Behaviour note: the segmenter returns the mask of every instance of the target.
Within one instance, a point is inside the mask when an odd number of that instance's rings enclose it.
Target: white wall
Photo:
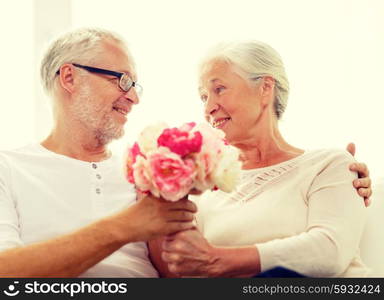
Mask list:
[[[114,149],[123,149],[127,141],[133,141],[145,125],[156,120],[168,120],[172,124],[193,120],[202,121],[202,108],[196,92],[196,66],[200,58],[209,46],[219,41],[238,39],[258,39],[269,43],[279,51],[285,61],[291,85],[291,93],[286,114],[281,122],[282,131],[292,144],[305,148],[332,147],[344,147],[350,140],[358,144],[357,158],[368,163],[374,177],[383,177],[384,155],[384,144],[381,140],[381,130],[384,124],[382,113],[384,106],[384,98],[381,92],[384,64],[384,1],[378,0],[273,0],[269,1],[247,0],[226,1],[218,0],[173,1],[169,0],[156,1],[143,0],[139,1],[115,0],[101,1],[89,0],[73,1],[43,0],[27,1],[18,0],[0,3],[1,19],[1,31],[5,47],[0,49],[5,67],[1,73],[2,99],[0,105],[1,139],[0,148],[8,148],[21,144],[34,137],[41,139],[50,123],[42,116],[47,112],[43,105],[41,92],[36,92],[36,106],[33,100],[33,86],[37,86],[33,78],[32,64],[36,62],[36,56],[44,41],[63,29],[80,26],[96,26],[115,30],[126,37],[136,58],[140,81],[145,89],[141,104],[130,114],[125,139],[115,144]],[[20,69],[24,70],[22,87],[19,83]],[[35,3],[37,22],[33,17],[32,3]],[[32,21],[36,26],[36,34],[32,35]]]
[[[140,106],[134,109],[127,126],[128,140],[133,140],[144,125],[156,119],[171,120],[175,123],[192,120],[202,120],[202,107],[196,92],[196,66],[200,58],[209,46],[219,41],[237,39],[258,39],[269,43],[279,51],[285,61],[291,85],[291,93],[287,112],[280,126],[290,142],[304,148],[333,147],[344,147],[350,140],[358,144],[357,158],[368,163],[374,177],[382,176],[384,163],[384,144],[379,136],[384,124],[382,113],[384,98],[381,92],[384,64],[384,1],[325,0],[321,1],[295,0],[264,1],[246,0],[228,1],[214,0],[179,1],[175,0],[147,1],[108,0],[108,5],[103,1],[73,1],[73,24],[77,26],[101,26],[117,31],[124,35],[130,43],[138,64],[139,78],[146,90]]]
[[[51,106],[50,100],[46,95],[42,88],[39,71],[41,59],[45,53],[46,49],[50,44],[50,42],[63,32],[67,31],[71,26],[72,21],[71,0],[33,0],[34,4],[34,66],[35,78],[34,82],[35,114],[35,122],[34,126],[35,130],[35,137],[38,141],[44,139],[48,134],[52,125]]]
[[[1,41],[0,52],[1,56],[0,85],[0,149],[8,149],[20,146],[33,139],[35,134],[34,127],[35,113],[34,115],[33,76],[33,57],[34,53],[33,36],[33,2],[21,0],[14,0],[12,1],[0,1],[0,33]]]

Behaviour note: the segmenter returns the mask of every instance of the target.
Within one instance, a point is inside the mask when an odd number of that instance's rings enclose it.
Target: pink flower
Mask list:
[[[191,153],[200,151],[202,144],[202,137],[201,133],[197,131],[192,133],[188,132],[194,127],[194,123],[186,123],[182,128],[187,130],[181,130],[178,128],[166,128],[163,132],[159,137],[157,141],[159,147],[161,146],[166,147],[175,153],[183,157]]]
[[[164,198],[170,201],[176,201],[186,196],[193,186],[196,174],[194,161],[190,159],[186,159],[184,160],[174,153],[171,152],[166,148],[160,146],[159,151],[149,154],[148,159],[152,179],[153,178],[155,187],[159,190],[160,195]]]
[[[137,156],[142,155],[140,156],[144,156],[141,152],[139,146],[137,142],[132,147],[128,149],[126,161],[126,174],[127,178],[130,183],[135,183],[135,181],[133,175],[133,165],[135,164]]]
[[[142,192],[146,192],[151,191],[151,193],[155,196],[159,197],[159,193],[158,192],[154,186],[153,181],[153,179],[149,170],[149,164],[147,160],[142,156],[138,156],[136,161],[134,165],[133,166],[133,172],[132,177],[138,189]]]
[[[205,191],[207,189],[211,189],[215,186],[212,175],[213,171],[216,167],[221,155],[222,151],[227,150],[223,140],[224,134],[216,129],[205,123],[201,123],[192,130],[197,130],[202,133],[203,138],[203,142],[201,150],[199,153],[195,154],[195,159],[197,167],[197,175],[195,185],[195,187],[201,191]]]
[[[136,143],[128,150],[126,162],[126,175],[129,182],[134,183],[139,191],[150,193],[155,196],[171,201],[176,201],[182,198],[195,189],[203,192],[208,189],[220,189],[226,192],[232,191],[236,186],[242,164],[238,161],[238,150],[227,144],[224,139],[224,133],[205,124],[186,123],[178,128],[167,128],[165,123],[159,123],[145,128],[139,137],[138,143]]]
[[[188,132],[192,130],[196,125],[196,123],[194,122],[188,122],[190,123],[186,123],[179,127],[180,130],[183,131],[188,131]]]

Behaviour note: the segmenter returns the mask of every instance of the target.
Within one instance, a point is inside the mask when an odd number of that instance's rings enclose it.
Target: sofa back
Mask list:
[[[377,184],[373,186],[372,204],[368,208],[368,216],[365,228],[360,245],[361,254],[363,262],[372,269],[372,277],[384,277],[384,180],[382,180]]]

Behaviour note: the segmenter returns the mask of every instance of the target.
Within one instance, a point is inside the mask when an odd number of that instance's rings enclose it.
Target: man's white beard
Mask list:
[[[103,107],[102,103],[96,103],[95,99],[91,98],[92,93],[90,87],[84,83],[80,92],[79,96],[72,105],[72,112],[73,118],[79,122],[90,131],[101,145],[105,145],[112,141],[112,140],[121,138],[124,134],[124,129],[123,125],[113,118],[112,111],[111,109]],[[100,115],[100,111],[105,111],[104,115],[101,118],[96,116]]]

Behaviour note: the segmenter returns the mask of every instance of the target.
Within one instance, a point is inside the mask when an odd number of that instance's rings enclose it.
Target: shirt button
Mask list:
[[[97,179],[101,179],[101,175],[99,174],[97,174],[96,177]]]
[[[99,194],[101,193],[101,189],[100,188],[96,188],[96,193]]]
[[[92,163],[92,166],[95,170],[97,167],[98,166],[94,163]]]

